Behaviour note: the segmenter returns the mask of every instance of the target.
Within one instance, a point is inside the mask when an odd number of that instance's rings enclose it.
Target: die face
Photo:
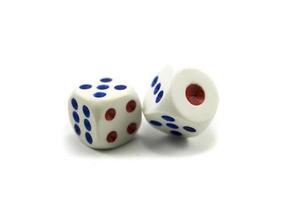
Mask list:
[[[139,101],[138,97],[135,92],[130,92],[129,94],[113,101],[109,101],[104,104],[101,110],[100,115],[97,121],[98,122],[99,138],[101,148],[113,148],[119,146],[128,142],[132,140],[140,126],[141,122],[141,105]]]
[[[97,145],[98,138],[97,131],[98,131],[94,113],[92,108],[89,103],[89,102],[79,96],[75,93],[73,93],[70,98],[68,107],[69,109],[69,113],[71,124],[75,132],[79,137],[82,142],[88,146],[95,148]]]
[[[79,96],[92,104],[101,104],[106,101],[110,101],[127,95],[129,91],[133,90],[133,88],[123,83],[122,82],[109,77],[103,77],[105,78],[101,78],[97,81],[92,82],[94,83],[86,83],[82,84],[75,89],[74,93],[75,93]]]
[[[181,117],[189,120],[196,123],[204,123],[211,120],[214,116],[216,112],[218,105],[219,99],[217,90],[213,82],[207,75],[200,71],[195,69],[190,68],[186,68],[179,71],[175,74],[174,78],[174,82],[170,89],[170,93],[173,105]]]
[[[100,81],[93,84],[84,84],[75,89],[70,98],[69,103],[69,113],[71,122],[76,134],[78,135],[83,143],[90,147],[98,149],[103,149],[114,148],[132,140],[141,123],[141,105],[137,95],[133,88],[127,85],[121,84],[117,84],[110,78],[102,78]]]
[[[165,113],[152,113],[154,114],[147,115],[146,118],[150,125],[157,129],[158,129],[163,132],[168,134],[177,136],[182,137],[192,137],[197,135],[202,131],[202,127],[201,127],[195,123],[193,123],[184,120],[179,117]]]
[[[165,67],[158,75],[154,76],[149,85],[149,88],[144,99],[143,105],[144,113],[150,113],[157,110],[157,111],[169,106],[170,105],[169,94],[169,90],[171,85],[172,79],[175,73],[174,69],[170,67]]]
[[[165,90],[164,99],[157,104],[153,103],[153,95],[151,90],[149,90],[144,100],[144,115],[149,123],[156,128],[164,132],[187,137],[196,136],[206,129],[215,114],[218,103],[218,96],[217,91],[213,83],[209,77],[200,71],[195,69],[187,68],[177,71],[171,68],[166,68],[159,74],[161,78],[161,82],[165,83],[167,86]],[[161,119],[162,115],[172,116],[176,120],[177,124],[173,125],[172,123],[162,124]],[[151,86],[155,85],[158,79],[155,78]],[[165,78],[168,80],[163,80]]]

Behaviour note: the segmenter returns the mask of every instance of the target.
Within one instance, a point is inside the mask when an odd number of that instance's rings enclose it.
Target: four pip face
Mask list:
[[[109,149],[118,147],[132,140],[137,132],[141,124],[142,112],[150,125],[164,133],[180,137],[192,137],[201,133],[208,126],[216,111],[218,103],[218,93],[211,79],[204,73],[196,69],[189,68],[178,70],[169,67],[164,69],[156,75],[148,86],[148,90],[144,99],[143,110],[137,94],[131,85],[126,84],[122,81],[116,80],[110,77],[103,77],[93,82],[86,82],[75,88],[70,97],[68,106],[70,119],[74,131],[85,145],[97,149]]]

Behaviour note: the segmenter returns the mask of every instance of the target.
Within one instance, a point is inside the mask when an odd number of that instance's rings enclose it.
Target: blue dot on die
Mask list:
[[[164,92],[162,91],[160,91],[157,96],[155,102],[158,103],[160,102],[164,94]]]
[[[156,84],[158,80],[158,76],[156,76],[153,80],[151,84],[151,87],[154,87]]]
[[[87,106],[85,104],[82,109],[85,116],[88,118],[90,117],[90,112]]]
[[[172,134],[178,136],[182,136],[182,133],[178,131],[173,130],[169,132]]]
[[[114,87],[116,90],[125,90],[127,87],[128,86],[122,85],[118,85]]]
[[[94,95],[94,97],[99,98],[105,97],[106,95],[106,93],[102,92],[96,92]]]
[[[72,98],[71,103],[73,108],[76,110],[78,109],[78,104],[76,100],[74,99],[76,98]]]
[[[81,133],[80,127],[76,124],[74,125],[74,129],[77,135],[80,135]]]
[[[79,87],[79,88],[84,90],[89,89],[93,86],[89,84],[84,84],[80,86]]]
[[[155,126],[161,126],[163,125],[159,122],[154,120],[151,120],[150,123]]]
[[[111,82],[112,80],[113,79],[107,77],[105,78],[100,79],[100,81],[104,83]]]
[[[189,132],[196,132],[196,129],[192,127],[186,126],[184,126],[183,129]]]
[[[92,135],[91,137],[90,133],[86,132],[85,136],[86,140],[89,144],[92,144],[93,142]]]
[[[155,88],[154,91],[154,95],[156,95],[160,89],[161,88],[161,84],[159,83],[158,83]]]
[[[78,113],[74,111],[73,114],[73,118],[75,122],[79,123],[80,119],[78,114],[76,114]]]
[[[91,125],[89,121],[90,120],[85,119],[84,122],[85,127],[89,132],[91,129]]]
[[[175,124],[171,123],[167,123],[166,126],[168,126],[170,128],[174,129],[178,129],[179,127]]]
[[[105,90],[109,88],[109,85],[99,85],[98,87],[97,85],[97,89],[101,90]]]
[[[161,117],[165,120],[168,121],[173,122],[176,120],[172,117],[167,115],[162,115]]]

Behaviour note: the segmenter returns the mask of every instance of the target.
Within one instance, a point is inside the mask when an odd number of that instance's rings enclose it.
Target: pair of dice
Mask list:
[[[140,126],[142,117],[142,108],[137,94],[131,86],[126,85],[111,78],[104,77],[94,83],[88,83],[81,85],[72,92],[69,102],[69,114],[72,125],[76,133],[80,138],[83,143],[92,148],[99,149],[108,149],[120,146],[132,140]],[[143,113],[148,122],[154,127],[168,134],[183,137],[189,137],[198,135],[207,127],[214,116],[218,105],[218,95],[216,87],[210,78],[205,74],[197,69],[187,68],[179,70],[170,67],[166,67],[153,80],[149,86],[149,90],[146,94],[143,106]]]

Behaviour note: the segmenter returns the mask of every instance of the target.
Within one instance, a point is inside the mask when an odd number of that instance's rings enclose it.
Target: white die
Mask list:
[[[153,80],[145,97],[143,107],[143,112],[148,122],[154,127],[166,133],[186,137],[196,136],[205,130],[216,113],[219,99],[217,90],[211,79],[204,73],[196,69],[188,68],[182,69],[178,71],[171,67],[167,67],[160,72]]]
[[[76,133],[80,138],[83,143],[90,147],[98,149],[104,149],[115,148],[132,140],[141,123],[141,105],[137,95],[134,89],[127,85],[121,85],[116,81],[110,78],[103,78],[91,85],[90,83],[81,85],[74,90],[69,100],[69,114],[71,123]]]

